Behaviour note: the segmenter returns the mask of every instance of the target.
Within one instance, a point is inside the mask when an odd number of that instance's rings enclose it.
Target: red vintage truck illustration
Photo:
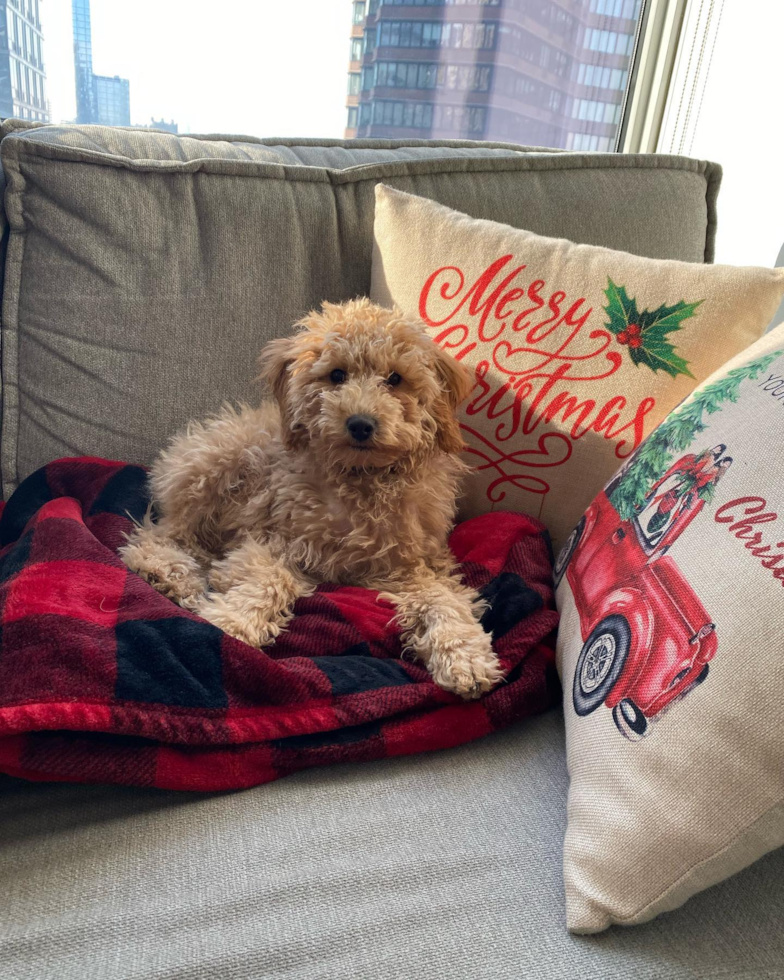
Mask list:
[[[583,644],[575,670],[572,694],[575,712],[583,717],[605,703],[622,735],[635,741],[650,732],[650,723],[705,680],[717,648],[716,629],[711,617],[667,551],[704,507],[711,494],[705,490],[715,485],[732,463],[731,457],[723,457],[724,445],[679,459],[651,488],[632,519],[622,520],[610,501],[623,473],[595,499],[563,547],[555,565],[556,585],[566,573],[579,614]]]

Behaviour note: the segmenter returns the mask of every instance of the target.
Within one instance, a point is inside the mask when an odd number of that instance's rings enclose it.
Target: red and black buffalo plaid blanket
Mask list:
[[[435,686],[422,665],[403,658],[391,608],[369,590],[324,585],[311,597],[299,600],[291,627],[271,648],[257,651],[167,600],[124,566],[116,553],[130,527],[148,508],[144,469],[90,457],[54,462],[25,479],[4,508],[0,528],[0,772],[28,779],[118,783],[188,790],[223,790],[259,784],[312,765],[381,758],[455,746],[547,709],[557,697],[552,637],[557,620],[553,599],[549,542],[541,524],[522,515],[496,512],[467,522],[455,529],[450,542],[467,578],[491,602],[484,621],[508,674],[507,681],[480,701],[467,703]]]

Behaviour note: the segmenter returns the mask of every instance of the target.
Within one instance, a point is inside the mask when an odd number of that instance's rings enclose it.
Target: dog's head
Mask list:
[[[289,448],[310,448],[328,464],[350,469],[387,467],[404,458],[437,450],[458,454],[463,446],[454,410],[471,388],[468,371],[434,344],[420,324],[362,298],[342,304],[324,303],[321,310],[312,312],[296,325],[300,330],[291,337],[274,340],[265,347],[260,357],[261,375],[268,381],[280,408],[284,440]]]

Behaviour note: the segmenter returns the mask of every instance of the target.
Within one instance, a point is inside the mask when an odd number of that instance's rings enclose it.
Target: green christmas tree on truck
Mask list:
[[[610,494],[610,501],[622,519],[631,519],[644,504],[649,488],[667,471],[674,459],[687,449],[696,435],[708,427],[704,417],[715,413],[727,402],[736,402],[742,382],[756,379],[784,350],[777,350],[728,372],[724,377],[703,387],[665,420],[641,445],[633,456],[627,469]]]

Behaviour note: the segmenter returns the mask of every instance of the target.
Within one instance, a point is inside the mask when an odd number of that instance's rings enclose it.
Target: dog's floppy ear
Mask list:
[[[434,368],[442,393],[434,407],[433,414],[438,425],[437,439],[439,447],[446,453],[457,454],[461,452],[464,446],[455,412],[459,404],[466,398],[472,387],[472,378],[467,368],[447,353],[434,345]]]
[[[287,449],[302,449],[308,440],[303,426],[296,423],[293,418],[288,390],[292,368],[297,358],[297,345],[295,336],[271,340],[263,349],[259,357],[260,378],[268,383],[280,410],[283,442]]]

